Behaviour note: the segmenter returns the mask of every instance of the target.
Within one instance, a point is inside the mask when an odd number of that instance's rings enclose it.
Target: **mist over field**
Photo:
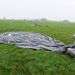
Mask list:
[[[6,19],[14,19],[12,18],[17,19],[38,19],[45,18],[49,20],[59,21],[63,20],[67,20],[66,19],[72,22],[75,22],[75,14],[74,16],[75,12],[75,8],[74,10],[75,6],[75,0],[1,0],[0,3],[0,19],[4,19],[2,18],[6,17]]]

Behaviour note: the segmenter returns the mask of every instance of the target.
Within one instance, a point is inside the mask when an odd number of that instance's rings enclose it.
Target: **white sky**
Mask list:
[[[59,21],[62,20],[67,19],[71,21],[75,22],[75,0],[0,0],[0,19],[4,18],[4,16],[8,19],[13,19],[11,18],[18,19],[36,19],[34,18],[38,19],[45,18],[49,20],[55,20]]]

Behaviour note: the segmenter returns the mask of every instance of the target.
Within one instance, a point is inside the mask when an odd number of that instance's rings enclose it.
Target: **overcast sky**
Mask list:
[[[75,0],[0,0],[0,19],[6,17],[8,19],[13,19],[11,18],[18,19],[36,19],[34,18],[38,19],[45,18],[49,20],[55,20],[59,21],[62,20],[67,19],[73,22],[75,22]]]

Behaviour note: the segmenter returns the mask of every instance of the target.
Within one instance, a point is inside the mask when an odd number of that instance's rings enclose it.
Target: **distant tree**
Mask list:
[[[63,20],[63,22],[71,22],[68,20]]]
[[[4,19],[5,21],[5,16]]]
[[[14,20],[14,18],[11,19]]]
[[[40,19],[43,21],[47,21],[48,20],[44,18]]]

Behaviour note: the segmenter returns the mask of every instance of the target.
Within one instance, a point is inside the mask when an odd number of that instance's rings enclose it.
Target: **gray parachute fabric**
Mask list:
[[[73,53],[71,52],[68,52],[67,51],[68,49],[68,47],[63,43],[58,40],[55,40],[55,39],[45,35],[39,33],[31,32],[23,32],[19,31],[17,32],[7,32],[0,34],[0,43],[11,44],[19,47],[26,48],[30,48],[38,50],[39,49],[44,49],[58,52],[62,53],[67,52],[67,55],[68,54],[71,53],[70,55],[73,56],[71,55],[73,54],[74,55]],[[70,48],[69,50],[70,51]]]
[[[0,43],[13,44],[16,46],[24,48],[28,48],[41,49],[46,49],[56,51],[58,52],[58,49],[63,46],[66,45],[61,42],[52,38],[45,35],[33,32],[5,32],[7,33],[0,34]]]

